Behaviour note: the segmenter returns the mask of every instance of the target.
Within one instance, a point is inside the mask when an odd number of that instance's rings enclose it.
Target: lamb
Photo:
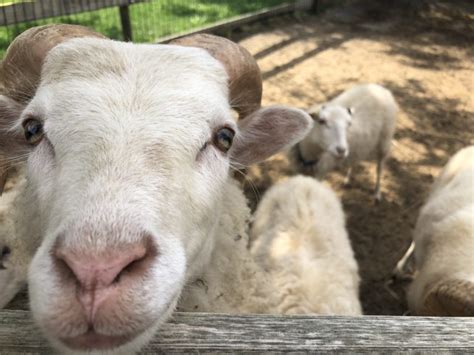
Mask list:
[[[281,290],[277,304],[277,313],[306,313],[352,315],[362,315],[358,294],[359,290],[359,281],[358,268],[345,227],[345,218],[340,201],[332,190],[310,177],[296,176],[274,186],[267,191],[257,209],[251,231],[252,253],[268,272],[276,274],[272,279],[275,284],[274,288]]]
[[[319,179],[323,179],[327,173],[337,167],[344,167],[348,168],[346,184],[349,184],[352,166],[361,161],[376,160],[377,164],[375,195],[377,202],[381,199],[380,185],[383,166],[390,151],[391,141],[395,131],[398,106],[391,92],[382,86],[375,84],[367,84],[365,85],[357,85],[328,102],[322,105],[314,105],[308,111],[314,120],[313,128],[307,136],[290,150],[290,160],[297,170],[313,174]]]
[[[267,275],[244,246],[248,236],[245,228],[248,209],[243,193],[230,176],[231,167],[248,165],[263,160],[301,140],[311,128],[311,117],[302,110],[281,106],[260,107],[261,79],[258,67],[249,53],[233,42],[210,35],[195,35],[167,45],[152,45],[115,42],[80,26],[54,25],[30,29],[19,36],[10,46],[0,68],[0,156],[10,159],[26,156],[27,175],[25,192],[30,202],[15,210],[15,225],[25,226],[24,230],[15,230],[19,238],[27,238],[30,233],[41,235],[41,242],[31,262],[28,273],[29,298],[33,319],[53,346],[61,352],[133,353],[146,344],[177,307],[209,306],[213,310],[228,308],[245,312],[246,285],[237,283],[245,274],[254,275],[252,298],[271,301],[269,306],[262,302],[261,312],[271,311],[273,294],[279,294],[265,279]],[[216,288],[199,287],[213,275],[225,281],[233,294],[219,295],[209,293]],[[246,265],[234,271],[231,265],[219,270],[216,266],[237,258],[233,255],[238,248]],[[238,121],[231,115],[231,107],[240,115]]]
[[[451,158],[436,180],[429,196],[419,215],[414,233],[414,255],[417,272],[407,294],[409,307],[412,312],[419,315],[440,316],[474,316],[474,219],[474,145],[461,150]]]

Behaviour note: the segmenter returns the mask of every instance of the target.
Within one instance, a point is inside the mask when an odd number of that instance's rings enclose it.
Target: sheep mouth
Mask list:
[[[105,335],[97,333],[93,330],[90,330],[85,333],[81,335],[73,337],[60,339],[65,345],[72,349],[77,350],[87,351],[96,350],[110,350],[116,348],[125,344],[136,338],[139,334],[130,334],[114,336],[109,335]]]

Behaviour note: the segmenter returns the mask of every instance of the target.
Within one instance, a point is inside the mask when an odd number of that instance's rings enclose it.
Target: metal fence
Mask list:
[[[33,26],[52,23],[68,23],[85,25],[114,39],[131,40],[138,42],[152,42],[159,38],[205,25],[231,17],[294,1],[284,0],[35,0],[0,0],[0,55],[4,51],[13,38],[26,29]]]

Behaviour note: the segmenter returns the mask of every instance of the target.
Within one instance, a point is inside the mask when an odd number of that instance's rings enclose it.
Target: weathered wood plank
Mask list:
[[[60,16],[65,16],[88,11],[92,11],[110,7],[124,6],[146,1],[147,0],[92,0],[85,2],[82,0],[51,0],[47,1],[41,0],[32,1],[1,6],[0,11],[0,26],[9,25],[24,22]]]
[[[144,349],[143,353],[170,352],[259,352],[265,351],[278,352],[331,352],[358,353],[365,352],[394,353],[402,351],[463,353],[474,352],[474,318],[455,318],[372,316],[356,317],[245,315],[235,315],[192,313],[177,313],[161,330],[154,340]],[[10,311],[0,311],[0,353],[5,354],[30,353],[50,353],[51,349],[33,324],[27,311]]]

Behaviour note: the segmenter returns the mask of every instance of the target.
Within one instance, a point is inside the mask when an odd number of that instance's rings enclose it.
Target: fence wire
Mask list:
[[[9,44],[18,34],[33,26],[56,23],[80,24],[94,29],[113,39],[128,40],[127,35],[124,31],[121,20],[124,16],[129,18],[131,34],[134,42],[152,42],[159,38],[195,28],[235,16],[292,1],[276,0],[149,0],[23,0],[0,0],[0,55],[2,55]]]

